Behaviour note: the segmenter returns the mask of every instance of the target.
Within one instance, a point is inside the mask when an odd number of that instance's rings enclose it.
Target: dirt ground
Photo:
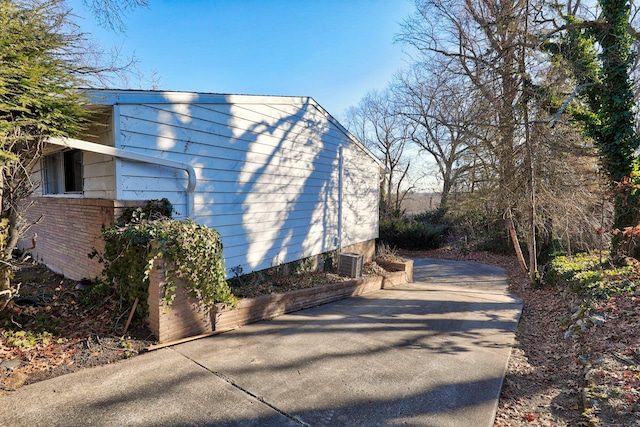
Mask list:
[[[640,298],[632,297],[611,301],[598,308],[607,320],[603,325],[591,328],[587,333],[565,338],[567,327],[566,320],[575,307],[576,301],[567,293],[552,287],[532,288],[513,257],[496,255],[484,252],[465,252],[447,249],[409,254],[409,255],[478,262],[504,267],[508,275],[510,291],[522,299],[524,306],[499,403],[495,426],[640,426]],[[146,328],[135,325],[123,334],[128,310],[118,310],[106,303],[99,309],[90,310],[78,302],[83,292],[76,284],[36,264],[27,262],[20,264],[16,274],[16,283],[21,283],[21,296],[38,305],[13,304],[0,315],[0,393],[7,393],[21,386],[90,367],[106,364],[137,355],[153,343],[154,338]]]
[[[20,297],[10,303],[6,310],[0,313],[0,393],[12,391],[22,386],[86,368],[108,364],[126,358],[134,356],[154,343],[154,338],[147,328],[139,325],[130,326],[125,335],[123,330],[129,311],[119,314],[121,321],[114,325],[114,307],[107,301],[99,308],[92,310],[79,302],[83,289],[76,289],[78,283],[50,271],[41,265],[31,262],[17,263],[14,282],[20,285]]]

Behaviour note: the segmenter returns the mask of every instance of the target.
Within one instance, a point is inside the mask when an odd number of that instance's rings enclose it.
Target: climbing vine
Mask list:
[[[177,221],[162,215],[171,212],[170,205],[153,200],[147,207],[126,211],[114,227],[102,231],[105,248],[99,259],[104,265],[100,282],[96,289],[99,294],[114,296],[123,308],[131,307],[136,297],[140,300],[136,311],[139,318],[144,318],[148,312],[147,300],[150,274],[154,268],[164,268],[166,272],[164,295],[163,299],[169,307],[174,300],[178,282],[184,283],[185,289],[188,295],[199,300],[207,309],[213,309],[216,303],[224,303],[231,307],[235,306],[237,299],[232,293],[225,280],[226,274],[223,257],[223,248],[218,231],[191,221]]]
[[[635,130],[634,103],[631,78],[629,74],[634,58],[632,50],[632,37],[629,32],[630,4],[629,0],[600,0],[601,16],[595,21],[582,21],[574,16],[565,16],[566,30],[560,39],[546,44],[547,50],[566,62],[581,90],[579,96],[585,105],[567,109],[574,119],[582,123],[584,133],[592,138],[601,156],[603,169],[612,190],[624,179],[636,184],[640,179],[638,160],[635,152],[640,144],[640,139]],[[620,229],[637,224],[639,217],[638,201],[640,194],[636,189],[628,193],[613,192],[614,212],[613,229]],[[621,241],[617,235],[612,240],[614,252],[619,249]]]
[[[202,302],[206,308],[214,309],[216,303],[223,303],[229,306],[235,306],[236,300],[225,279],[226,273],[222,254],[223,248],[219,234],[216,230],[203,226],[192,221],[178,221],[166,219],[143,223],[143,233],[147,233],[153,238],[149,241],[148,248],[147,263],[144,273],[146,282],[152,269],[156,267],[156,261],[162,260],[166,271],[165,301],[170,305],[174,298],[178,281],[185,283],[187,292],[190,296]]]

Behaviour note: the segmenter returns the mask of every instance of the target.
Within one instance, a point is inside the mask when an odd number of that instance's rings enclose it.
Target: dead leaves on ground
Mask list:
[[[85,343],[92,337],[113,335],[112,316],[113,307],[106,305],[100,310],[89,312],[79,301],[79,290],[74,290],[75,282],[53,273],[41,265],[30,263],[23,263],[18,266],[15,280],[22,282],[21,289],[22,305],[12,301],[0,315],[0,390],[11,391],[26,383],[44,379],[81,368],[80,364],[86,363],[87,357],[78,357],[79,350],[91,354]],[[126,349],[120,348],[100,348],[97,352],[105,352],[103,356],[96,354],[94,359],[101,359],[108,363],[116,356],[123,359]],[[93,364],[100,364],[100,361],[91,360]],[[114,340],[117,344],[119,336]]]

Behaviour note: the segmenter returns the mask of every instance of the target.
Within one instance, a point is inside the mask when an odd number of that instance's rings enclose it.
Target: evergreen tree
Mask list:
[[[0,211],[2,219],[0,226],[0,286],[0,310],[14,294],[9,281],[11,274],[11,255],[20,237],[30,226],[23,220],[23,212],[27,207],[24,199],[33,193],[39,183],[32,180],[30,172],[41,158],[44,144],[47,138],[73,136],[81,130],[86,117],[85,100],[82,93],[76,89],[83,85],[80,76],[90,74],[94,71],[82,66],[83,39],[70,19],[69,11],[61,0],[0,0]]]

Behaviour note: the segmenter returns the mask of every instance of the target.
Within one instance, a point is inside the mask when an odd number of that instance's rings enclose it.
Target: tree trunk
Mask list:
[[[516,254],[518,260],[521,268],[523,272],[527,273],[528,269],[518,240],[517,235],[513,221],[510,207],[505,213],[504,217],[506,228],[508,229]]]
[[[530,283],[535,283],[537,279],[537,253],[536,230],[536,202],[535,179],[534,153],[533,142],[531,136],[531,126],[528,105],[530,94],[527,84],[528,76],[526,66],[526,48],[524,44],[520,49],[519,68],[519,74],[523,80],[522,85],[523,96],[521,101],[524,126],[526,153],[526,159],[528,171],[529,197],[529,236],[528,241],[529,263],[529,277]],[[528,33],[528,20],[525,18],[524,23],[524,31],[525,37]],[[525,17],[528,15],[529,5],[527,0]]]
[[[9,225],[9,219],[2,217],[0,219],[0,311],[5,309],[7,303],[11,300],[12,292],[10,281],[12,269],[10,264],[4,255],[7,244]],[[0,213],[3,211],[2,208],[4,188],[4,173],[3,169],[0,169]]]

